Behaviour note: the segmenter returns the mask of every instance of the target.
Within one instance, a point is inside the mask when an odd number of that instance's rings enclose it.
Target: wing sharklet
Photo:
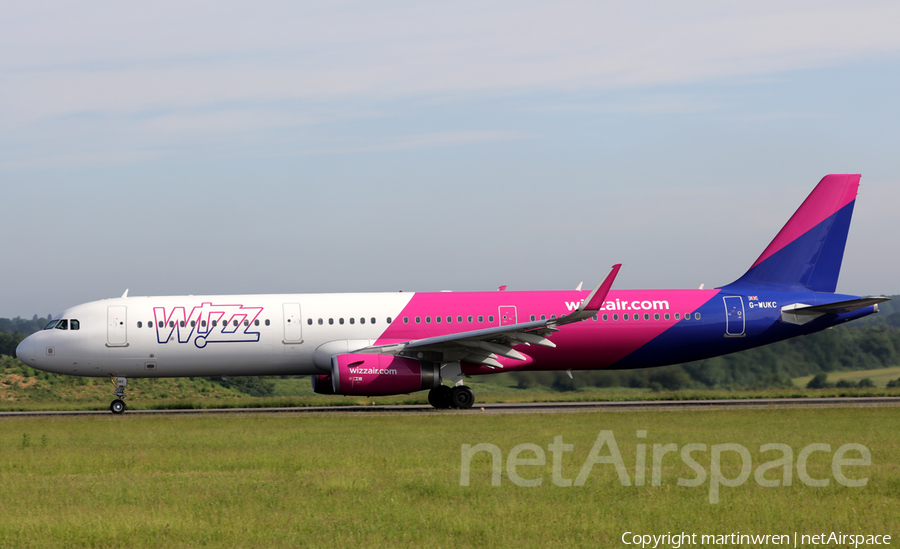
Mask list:
[[[566,315],[556,320],[551,326],[559,326],[592,318],[600,309],[604,303],[616,277],[622,265],[617,263],[610,270],[602,282],[598,285],[572,314]]]

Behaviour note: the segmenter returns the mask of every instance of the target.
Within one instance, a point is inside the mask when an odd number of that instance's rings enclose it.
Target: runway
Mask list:
[[[353,413],[450,414],[547,413],[565,413],[594,411],[685,410],[784,407],[843,407],[866,406],[900,406],[900,397],[834,397],[830,398],[737,399],[697,400],[619,401],[528,403],[492,403],[478,404],[467,410],[437,410],[428,405],[394,405],[306,407],[240,408],[146,410],[126,410],[123,416],[171,414],[282,414],[286,413],[299,414],[339,414]],[[0,418],[47,416],[64,416],[115,415],[107,410],[75,411],[22,411],[0,412]]]

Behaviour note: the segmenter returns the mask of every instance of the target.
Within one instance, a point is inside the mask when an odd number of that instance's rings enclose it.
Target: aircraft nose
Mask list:
[[[16,352],[16,357],[25,364],[32,365],[35,361],[35,346],[34,339],[29,336],[24,339],[17,347]]]

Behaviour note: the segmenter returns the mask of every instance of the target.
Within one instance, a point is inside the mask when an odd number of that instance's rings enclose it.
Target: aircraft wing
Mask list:
[[[362,348],[352,352],[358,354],[388,354],[441,362],[453,362],[461,360],[494,368],[503,368],[502,364],[497,361],[498,356],[525,361],[526,357],[511,347],[523,344],[556,347],[548,338],[562,326],[592,318],[602,306],[622,264],[615,264],[604,279],[581,304],[576,311],[570,314],[544,320],[539,320],[414,340],[406,342]]]

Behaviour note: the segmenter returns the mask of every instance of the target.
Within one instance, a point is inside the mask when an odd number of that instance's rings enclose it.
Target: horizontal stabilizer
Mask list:
[[[828,304],[800,307],[790,310],[792,314],[812,315],[817,314],[844,314],[866,307],[890,300],[888,297],[869,297],[832,303]]]

